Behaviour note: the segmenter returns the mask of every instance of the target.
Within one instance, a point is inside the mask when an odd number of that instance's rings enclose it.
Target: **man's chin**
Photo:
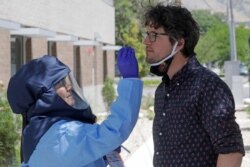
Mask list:
[[[149,64],[154,64],[160,62],[158,61],[152,61],[154,60],[148,61],[147,60],[145,61]]]
[[[157,61],[150,59],[146,59],[146,61],[148,64],[152,64],[157,63]]]

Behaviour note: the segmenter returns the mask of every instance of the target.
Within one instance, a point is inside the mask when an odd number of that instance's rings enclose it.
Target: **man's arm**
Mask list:
[[[227,154],[219,154],[217,162],[217,167],[240,167],[241,165],[243,155],[240,153],[231,153]]]

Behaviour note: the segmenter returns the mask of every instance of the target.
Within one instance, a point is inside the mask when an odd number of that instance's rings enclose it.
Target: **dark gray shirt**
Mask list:
[[[199,64],[196,58],[192,57],[182,69],[170,80],[166,77],[163,77],[163,81],[158,87],[155,94],[155,116],[153,126],[154,149],[155,149],[153,162],[155,167],[180,167],[184,166],[203,167],[212,167],[216,165],[218,154],[237,152],[244,154],[244,149],[242,137],[238,124],[235,121],[235,106],[233,97],[231,92],[227,85],[215,74]]]

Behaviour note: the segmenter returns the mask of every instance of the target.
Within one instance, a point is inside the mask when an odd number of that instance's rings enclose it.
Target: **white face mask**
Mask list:
[[[177,52],[175,49],[176,49],[178,43],[177,41],[174,45],[172,50],[171,53],[164,58],[158,62],[154,63],[149,63],[150,66],[157,66],[161,64],[167,60],[168,60],[174,56]]]

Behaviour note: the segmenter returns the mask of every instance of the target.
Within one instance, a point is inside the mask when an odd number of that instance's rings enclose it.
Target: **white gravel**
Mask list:
[[[121,145],[123,146],[131,152],[129,153],[124,149],[123,148],[120,155],[124,161],[128,159],[143,143],[147,141],[147,139],[151,137],[152,135],[152,121],[145,117],[140,117],[138,120],[136,125],[128,139]]]

